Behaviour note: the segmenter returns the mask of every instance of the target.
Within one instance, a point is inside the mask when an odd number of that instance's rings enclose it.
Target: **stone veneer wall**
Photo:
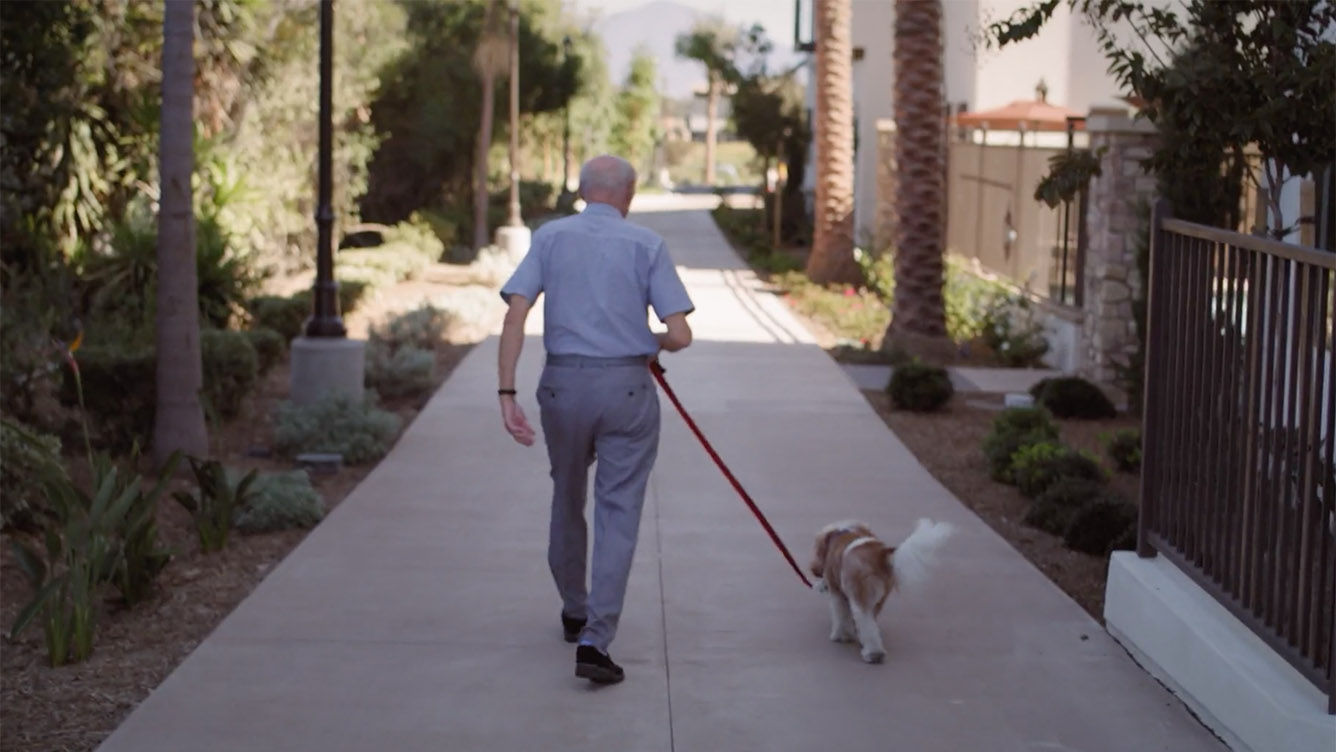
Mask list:
[[[1092,180],[1087,207],[1087,243],[1084,270],[1084,316],[1080,375],[1106,387],[1113,387],[1118,380],[1118,367],[1128,363],[1138,346],[1132,301],[1140,292],[1143,284],[1135,261],[1136,233],[1148,231],[1138,216],[1138,204],[1144,200],[1148,208],[1154,201],[1155,178],[1142,170],[1140,161],[1151,154],[1156,138],[1154,128],[1144,121],[1134,121],[1122,110],[1097,110],[1091,112],[1086,125],[1091,151],[1107,148],[1101,161],[1102,175]]]

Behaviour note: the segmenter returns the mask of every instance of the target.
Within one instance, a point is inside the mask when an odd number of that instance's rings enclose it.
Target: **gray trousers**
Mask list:
[[[548,558],[550,567],[566,616],[588,619],[580,640],[606,651],[616,633],[638,535],[638,531],[648,478],[657,454],[660,423],[658,395],[643,358],[632,362],[551,356],[541,376],[538,391],[542,426],[550,460],[553,487]],[[595,461],[594,500],[594,541],[591,571],[586,588],[588,546],[585,514],[589,468]]]

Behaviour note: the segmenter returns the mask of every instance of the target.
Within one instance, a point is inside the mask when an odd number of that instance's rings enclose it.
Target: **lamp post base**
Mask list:
[[[330,393],[338,393],[360,401],[364,393],[365,364],[364,359],[365,341],[355,339],[299,336],[291,342],[290,400],[298,404],[308,404]]]
[[[518,226],[506,225],[497,229],[495,242],[512,262],[518,264],[529,250],[532,235],[530,229],[522,224]]]

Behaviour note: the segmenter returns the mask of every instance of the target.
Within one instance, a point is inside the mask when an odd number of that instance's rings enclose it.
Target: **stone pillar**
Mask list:
[[[1125,110],[1097,108],[1090,112],[1086,125],[1091,152],[1105,149],[1101,160],[1102,174],[1092,180],[1086,209],[1087,237],[1084,265],[1083,294],[1084,318],[1080,375],[1104,387],[1114,387],[1118,380],[1118,368],[1127,364],[1138,347],[1132,301],[1143,288],[1135,258],[1136,234],[1149,231],[1138,216],[1138,204],[1144,201],[1148,208],[1154,201],[1155,178],[1143,170],[1140,162],[1153,152],[1157,136],[1151,123],[1130,118]]]

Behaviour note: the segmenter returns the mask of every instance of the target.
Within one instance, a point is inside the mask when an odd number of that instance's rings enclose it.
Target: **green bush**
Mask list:
[[[237,509],[234,518],[234,525],[238,531],[249,534],[275,531],[297,527],[308,528],[318,523],[324,516],[324,501],[313,487],[306,470],[294,470],[282,473],[266,473],[257,477],[244,504]]]
[[[1077,377],[1060,377],[1041,380],[1031,388],[1031,393],[1038,403],[1050,410],[1056,416],[1062,418],[1093,419],[1116,417],[1117,412],[1112,403],[1099,388],[1087,380]]]
[[[372,326],[369,335],[369,341],[382,343],[393,351],[405,346],[411,346],[432,351],[441,341],[450,322],[450,315],[447,311],[428,304],[423,304],[419,308],[393,316],[381,326]]]
[[[248,336],[241,331],[206,329],[201,332],[201,352],[204,376],[202,397],[206,407],[212,414],[226,418],[234,417],[239,413],[244,398],[252,392],[258,379],[258,359],[256,351]]]
[[[1041,326],[1036,322],[1030,302],[1023,296],[1012,294],[999,294],[991,297],[985,305],[980,324],[980,336],[984,343],[1005,367],[1030,367],[1039,366],[1049,347]]]
[[[258,373],[263,376],[282,360],[287,344],[281,335],[272,329],[264,328],[243,331],[256,353]]]
[[[954,390],[946,370],[940,367],[919,363],[911,363],[895,368],[886,390],[895,407],[914,411],[927,412],[938,410],[947,403],[953,394]]]
[[[340,280],[360,281],[372,287],[388,286],[418,274],[433,262],[416,246],[405,242],[391,242],[377,247],[341,250],[338,254],[337,259]]]
[[[1031,407],[1027,408],[1009,408],[1003,411],[994,419],[992,427],[982,441],[982,449],[989,463],[990,475],[999,482],[1012,482],[1011,465],[1013,455],[1023,447],[1042,442],[1058,440],[1058,430],[1048,411],[1042,408]]]
[[[439,262],[444,255],[446,248],[454,242],[453,237],[448,244],[441,236],[441,230],[445,229],[439,221],[435,221],[419,212],[413,212],[408,221],[396,223],[382,234],[386,245],[403,244],[415,249],[419,256],[429,263]]]
[[[366,369],[366,386],[375,390],[380,397],[385,399],[419,395],[430,391],[434,385],[435,356],[433,351],[425,350],[412,345],[404,345],[393,351],[383,344],[374,340],[367,346]]]
[[[278,332],[285,342],[289,342],[301,334],[306,320],[311,316],[312,306],[308,290],[307,297],[297,296],[290,297],[264,296],[253,298],[247,306],[252,319],[252,328],[266,328]]]
[[[1137,544],[1137,526],[1134,520],[1110,543],[1105,552],[1106,554],[1122,550],[1136,550]]]
[[[1104,481],[1104,474],[1097,461],[1087,454],[1053,442],[1044,442],[1019,449],[1012,457],[1011,476],[1023,495],[1033,498],[1042,493],[1059,478],[1075,478],[1096,481]]]
[[[36,530],[45,514],[45,482],[68,482],[68,476],[61,457],[61,443],[58,437],[42,433],[20,423],[6,418],[0,418],[0,490],[0,530]]]
[[[136,444],[146,448],[152,435],[156,403],[156,358],[153,348],[113,344],[85,344],[76,354],[82,381],[88,423],[94,442],[117,453],[129,452]],[[258,377],[257,353],[245,334],[233,331],[203,330],[200,343],[203,368],[203,390],[201,398],[216,415],[231,417],[237,414],[244,399],[253,389]],[[65,367],[60,400],[65,404],[78,407],[78,400],[73,372]]]
[[[359,464],[376,460],[386,454],[402,423],[396,415],[376,408],[370,400],[351,398],[345,395],[331,394],[311,403],[302,405],[286,402],[280,403],[276,415],[274,441],[276,450],[287,457],[310,452],[339,453],[346,464]]]
[[[337,271],[339,276],[336,280],[337,287],[338,309],[341,316],[345,316],[355,310],[366,296],[371,287],[369,283],[362,279],[352,279],[344,277],[344,270],[341,265]],[[305,288],[293,294],[290,299],[300,301],[304,307],[301,320],[297,327],[296,331],[300,334],[302,326],[314,309],[314,291],[310,288]]]
[[[94,442],[117,453],[129,452],[136,443],[146,447],[153,430],[156,399],[156,360],[151,347],[125,349],[119,345],[84,344],[75,354],[82,380],[87,423]],[[77,406],[78,400],[74,375],[70,368],[64,368],[61,395],[62,404]]]
[[[1141,433],[1139,429],[1131,428],[1117,430],[1104,438],[1107,452],[1117,470],[1129,473],[1137,473],[1140,469],[1142,458]]]
[[[1041,493],[1028,508],[1023,520],[1026,524],[1058,536],[1064,535],[1071,522],[1082,508],[1098,499],[1107,497],[1108,491],[1100,482],[1079,478],[1059,478]]]
[[[1135,525],[1137,514],[1136,506],[1124,500],[1115,498],[1103,498],[1095,501],[1082,508],[1074,517],[1064,535],[1064,542],[1070,549],[1096,555],[1105,554],[1112,544],[1123,536],[1129,526]]]
[[[110,252],[105,254],[85,254],[83,278],[89,289],[92,309],[104,317],[119,312],[136,321],[151,323],[156,304],[157,254],[157,229],[151,210],[136,201],[127,212],[127,219],[112,226],[110,234]],[[196,261],[197,295],[201,325],[223,328],[229,324],[234,314],[241,312],[246,299],[261,281],[261,275],[251,268],[251,261],[236,251],[233,239],[214,216],[205,215],[198,218],[196,224]]]

